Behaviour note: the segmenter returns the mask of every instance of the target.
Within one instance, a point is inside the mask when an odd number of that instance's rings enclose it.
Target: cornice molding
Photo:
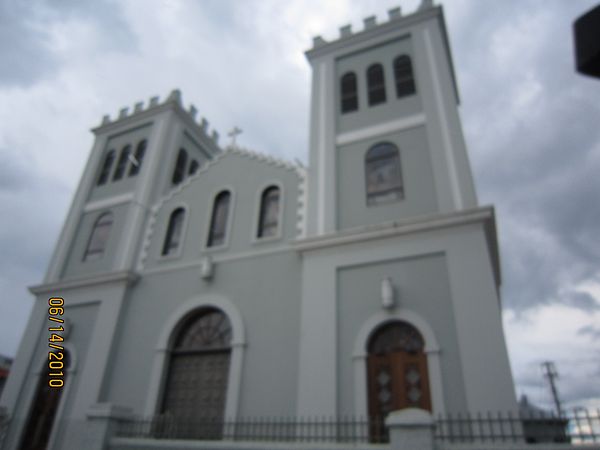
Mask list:
[[[35,295],[45,294],[49,293],[58,295],[61,291],[102,284],[117,283],[125,282],[127,284],[134,284],[139,279],[139,275],[135,272],[129,271],[121,271],[109,273],[99,274],[91,276],[80,277],[63,280],[56,282],[48,283],[32,286],[28,288],[31,293]]]
[[[475,223],[495,222],[494,208],[489,206],[442,214],[428,215],[401,221],[388,222],[381,224],[360,227],[294,241],[292,245],[298,252],[304,252],[342,245],[358,243],[372,240],[436,230],[449,227],[455,227]],[[494,243],[496,238],[492,236]]]

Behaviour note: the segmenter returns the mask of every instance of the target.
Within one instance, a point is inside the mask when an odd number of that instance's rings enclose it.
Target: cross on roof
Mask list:
[[[229,138],[230,136],[232,140],[231,142],[231,146],[234,147],[236,146],[236,136],[242,133],[242,130],[236,126],[234,126],[234,127],[228,134]]]

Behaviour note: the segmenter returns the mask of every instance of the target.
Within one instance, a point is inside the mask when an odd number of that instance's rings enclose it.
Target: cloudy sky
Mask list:
[[[182,90],[185,105],[193,103],[223,137],[235,124],[245,131],[238,140],[243,146],[291,160],[307,161],[310,68],[303,54],[318,33],[328,40],[337,39],[339,26],[351,23],[356,31],[362,29],[362,18],[374,14],[384,22],[388,9],[400,5],[405,13],[413,12],[420,0],[287,0],[118,0],[77,1],[73,0],[0,0],[0,261],[0,353],[14,356],[34,300],[25,287],[40,283],[93,142],[89,129],[99,124],[103,113],[115,117],[119,108],[159,94],[163,99],[174,87]],[[504,325],[518,395],[524,393],[543,407],[551,402],[539,363],[554,360],[561,376],[558,385],[562,399],[570,405],[600,405],[600,239],[600,81],[575,74],[571,25],[574,19],[597,3],[591,0],[444,0],[444,6],[461,96],[461,116],[481,204],[495,204],[503,268]]]

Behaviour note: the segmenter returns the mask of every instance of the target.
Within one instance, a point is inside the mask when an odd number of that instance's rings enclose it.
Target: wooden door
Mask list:
[[[405,322],[394,322],[384,326],[375,332],[369,343],[369,355],[367,361],[368,395],[369,401],[369,415],[372,419],[370,434],[372,441],[379,442],[387,436],[383,421],[390,412],[412,407],[431,411],[431,400],[426,355],[424,351],[424,342],[420,334],[415,328]]]

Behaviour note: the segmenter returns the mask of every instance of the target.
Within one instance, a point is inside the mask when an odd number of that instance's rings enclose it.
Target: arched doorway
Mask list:
[[[67,371],[70,366],[70,355],[65,349],[61,352],[57,352],[57,359],[62,355],[63,370],[61,370],[63,383],[63,387],[51,387],[49,373],[47,362],[44,366],[44,374],[40,376],[36,392],[26,425],[24,429],[20,450],[46,450],[51,435],[67,376]]]
[[[386,324],[377,329],[370,338],[368,344],[368,357],[367,361],[368,381],[369,415],[373,418],[384,418],[392,411],[412,407],[419,408],[431,411],[431,404],[426,356],[424,352],[424,339],[415,327],[406,322],[400,321],[395,321]],[[383,425],[381,429],[371,430],[374,434],[384,433]],[[383,423],[375,420],[375,423]]]
[[[166,381],[161,412],[175,421],[175,437],[186,438],[218,438],[221,433],[225,407],[231,348],[231,327],[229,319],[222,311],[214,308],[206,308],[187,318],[177,332],[172,342],[169,369]]]

